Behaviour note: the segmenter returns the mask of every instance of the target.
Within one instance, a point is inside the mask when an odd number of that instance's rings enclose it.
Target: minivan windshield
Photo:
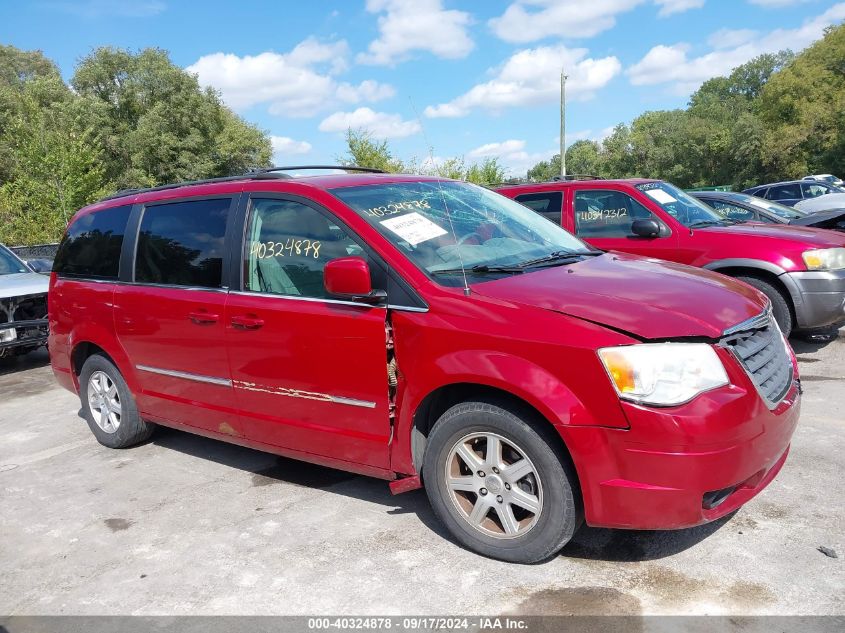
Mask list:
[[[658,181],[639,184],[635,187],[648,196],[665,211],[679,222],[690,228],[698,228],[710,226],[734,224],[737,222],[722,217],[707,205],[691,196],[675,186],[665,182]]]
[[[552,222],[514,201],[476,185],[460,182],[430,180],[332,189],[332,193],[364,218],[411,259],[418,266],[444,285],[457,285],[463,270],[477,282],[492,274],[512,274],[524,272],[539,266],[563,264],[600,253]]]
[[[0,245],[0,275],[30,272],[22,263],[20,260],[4,247]]]

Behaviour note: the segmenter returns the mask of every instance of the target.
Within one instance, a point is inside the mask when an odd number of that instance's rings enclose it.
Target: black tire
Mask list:
[[[461,544],[471,550],[488,557],[509,562],[531,564],[546,560],[559,552],[572,537],[582,522],[581,496],[576,476],[567,456],[561,455],[561,450],[550,431],[534,420],[531,413],[500,403],[474,401],[454,405],[440,417],[428,437],[422,472],[426,491],[435,514]],[[463,513],[446,484],[447,462],[453,464],[452,450],[462,439],[477,433],[492,433],[516,447],[530,460],[540,484],[540,511],[525,521],[534,524],[521,535],[497,538],[472,525]],[[495,506],[483,521],[494,526],[499,516]],[[481,499],[480,494],[469,493],[463,499]],[[518,505],[511,512],[524,512]],[[525,487],[527,479],[522,479],[520,485]],[[495,503],[491,494],[490,503]]]
[[[774,317],[785,337],[789,337],[793,329],[794,323],[789,300],[782,291],[770,283],[757,277],[747,276],[739,276],[736,278],[750,285],[765,294],[770,301],[772,305]]]
[[[147,440],[155,429],[154,425],[141,419],[134,398],[120,372],[110,360],[99,354],[94,354],[87,359],[83,365],[79,378],[82,413],[90,429],[100,443],[110,448],[126,448]],[[91,377],[99,371],[110,379],[116,389],[118,399],[120,406],[119,424],[110,432],[101,427],[95,420],[88,398],[88,390]]]

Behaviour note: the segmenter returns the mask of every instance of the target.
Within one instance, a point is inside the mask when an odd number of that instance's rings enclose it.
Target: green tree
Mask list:
[[[374,140],[372,133],[364,128],[355,130],[349,128],[346,133],[347,154],[338,158],[339,162],[344,165],[352,165],[377,169],[393,173],[407,171],[404,163],[393,155],[389,148],[386,140],[378,141]]]
[[[150,186],[163,183],[229,175],[252,168],[270,165],[271,147],[267,135],[234,115],[211,89],[202,89],[195,77],[172,63],[164,50],[146,49],[136,54],[116,48],[99,48],[83,59],[70,82],[78,95],[91,99],[94,104],[91,115],[103,133],[107,179],[122,187]]]

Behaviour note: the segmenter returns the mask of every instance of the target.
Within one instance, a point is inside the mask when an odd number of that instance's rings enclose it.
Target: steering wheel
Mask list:
[[[473,232],[465,235],[459,239],[456,243],[459,246],[464,244],[464,242],[473,237],[475,237],[479,243],[479,244],[483,242],[483,237],[477,232]]]

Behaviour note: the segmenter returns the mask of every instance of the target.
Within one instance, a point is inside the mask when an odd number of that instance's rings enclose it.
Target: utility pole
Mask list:
[[[560,137],[561,179],[565,180],[566,176],[565,145],[565,88],[567,76],[564,73],[563,68],[561,71],[561,88],[560,111]]]

